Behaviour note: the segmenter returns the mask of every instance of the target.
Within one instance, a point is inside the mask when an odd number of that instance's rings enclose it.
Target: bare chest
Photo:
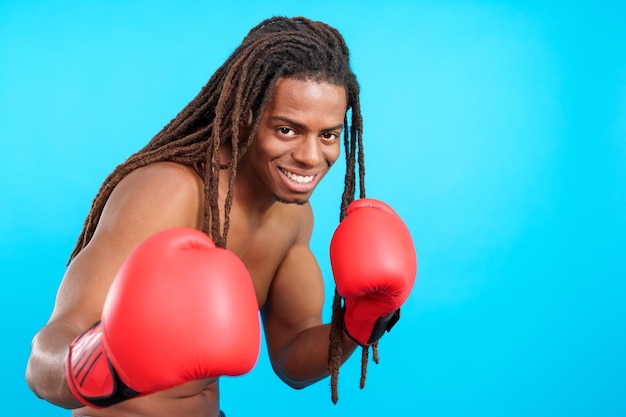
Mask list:
[[[251,234],[235,230],[233,230],[228,239],[228,248],[238,255],[246,267],[251,277],[256,292],[259,308],[263,307],[267,299],[272,281],[276,273],[293,242],[291,236],[283,230],[278,229],[271,231],[257,231],[257,233]]]

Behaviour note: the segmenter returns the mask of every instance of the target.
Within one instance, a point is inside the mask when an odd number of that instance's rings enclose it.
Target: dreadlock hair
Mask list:
[[[225,247],[230,223],[229,215],[233,200],[233,188],[239,159],[245,154],[255,136],[262,115],[278,80],[282,78],[292,78],[331,83],[345,88],[348,106],[344,120],[344,144],[346,152],[346,174],[340,212],[340,222],[345,217],[347,206],[355,199],[357,163],[358,165],[360,197],[365,197],[362,139],[362,121],[359,99],[359,86],[350,66],[348,48],[341,34],[331,26],[301,17],[272,17],[252,28],[242,42],[189,104],[142,148],[117,167],[103,182],[92,204],[69,262],[87,245],[93,236],[105,205],[114,188],[131,171],[155,162],[170,161],[190,166],[197,170],[204,183],[205,212],[202,230],[210,236],[218,247]],[[337,390],[338,372],[342,354],[341,343],[343,324],[342,299],[335,289],[332,313],[328,368],[331,378],[332,401],[336,403],[338,399]],[[220,217],[218,190],[220,171],[230,167],[229,185],[223,208],[224,221]],[[227,165],[220,161],[219,147],[230,144],[232,157]],[[251,113],[253,118],[247,137],[242,137],[241,122],[248,119]],[[361,383],[363,387],[368,351],[364,348]],[[352,119],[348,125],[348,113]]]

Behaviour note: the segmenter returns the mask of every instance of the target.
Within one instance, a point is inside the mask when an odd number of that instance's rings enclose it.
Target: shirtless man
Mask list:
[[[73,410],[74,416],[220,416],[218,376],[245,373],[253,366],[258,354],[258,310],[261,315],[271,363],[278,376],[293,388],[302,388],[329,376],[329,354],[340,364],[359,346],[370,346],[399,319],[399,307],[409,295],[416,273],[415,254],[407,229],[389,207],[373,200],[347,207],[354,200],[357,157],[362,157],[358,83],[349,66],[348,50],[340,34],[330,26],[302,18],[271,18],[254,28],[191,103],[141,150],[115,169],[98,193],[62,281],[49,322],[35,335],[26,373],[27,382],[36,395],[56,405]],[[346,144],[347,172],[342,217],[346,224],[331,254],[340,303],[332,325],[321,322],[324,293],[322,274],[309,246],[314,221],[308,198],[339,156],[342,141]],[[183,288],[182,299],[164,290],[150,298],[147,291],[174,262],[176,270],[202,268],[182,257],[172,261],[145,242],[166,232],[159,242],[169,249],[177,245],[167,231],[180,231],[199,248],[206,244],[197,233],[235,256],[217,270],[237,276],[239,285],[215,272],[202,271],[203,278]],[[198,343],[196,357],[170,361],[160,355]],[[208,295],[199,304],[192,301],[207,282],[217,282],[226,292]],[[138,315],[155,319],[161,340],[146,340],[156,323],[134,324],[128,317]],[[225,297],[233,300],[225,314],[207,313],[206,306],[218,305]],[[195,312],[186,317],[160,316],[160,311],[179,311],[183,303]],[[382,250],[357,247],[382,234]],[[86,372],[80,364],[93,353],[100,355]],[[153,268],[150,274],[136,272],[133,262]],[[182,330],[191,321],[203,339]],[[135,253],[140,247],[149,252],[150,263]],[[159,370],[154,376],[141,375],[140,367]],[[392,272],[379,272],[378,264],[393,264]],[[203,369],[179,369],[202,361]],[[209,364],[211,355],[229,355]],[[188,281],[172,276],[168,284]],[[134,342],[124,343],[125,338],[138,334]],[[179,375],[193,375],[181,383]],[[354,211],[371,214],[361,218]],[[355,218],[353,227],[344,220]]]

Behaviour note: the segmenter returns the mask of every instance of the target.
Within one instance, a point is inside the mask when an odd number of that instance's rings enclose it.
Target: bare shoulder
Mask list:
[[[128,174],[120,183],[121,187],[125,184],[132,187],[137,187],[151,191],[162,190],[169,192],[179,192],[183,193],[188,192],[194,194],[202,189],[202,181],[196,172],[191,167],[172,162],[157,162],[137,169]]]
[[[169,162],[158,162],[135,170],[122,179],[113,191],[103,213],[102,221],[112,220],[128,222],[132,224],[143,223],[151,221],[157,224],[162,221],[168,223],[162,226],[184,226],[197,228],[203,205],[203,182],[192,168],[180,164]]]
[[[190,227],[197,228],[199,213],[202,209],[200,194],[203,189],[202,182],[191,168],[171,163],[158,163],[134,170],[118,183],[107,201],[89,242],[73,260],[65,274],[57,299],[54,316],[78,324],[82,328],[96,320],[101,313],[101,308],[109,286],[120,266],[134,248],[147,237],[161,230],[173,227]]]

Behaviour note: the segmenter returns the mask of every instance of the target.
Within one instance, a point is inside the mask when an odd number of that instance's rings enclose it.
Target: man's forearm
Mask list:
[[[330,323],[310,328],[298,334],[286,348],[274,366],[276,373],[290,386],[297,389],[304,388],[328,376],[329,339]],[[341,363],[345,362],[358,346],[346,333],[342,331],[342,352]]]

